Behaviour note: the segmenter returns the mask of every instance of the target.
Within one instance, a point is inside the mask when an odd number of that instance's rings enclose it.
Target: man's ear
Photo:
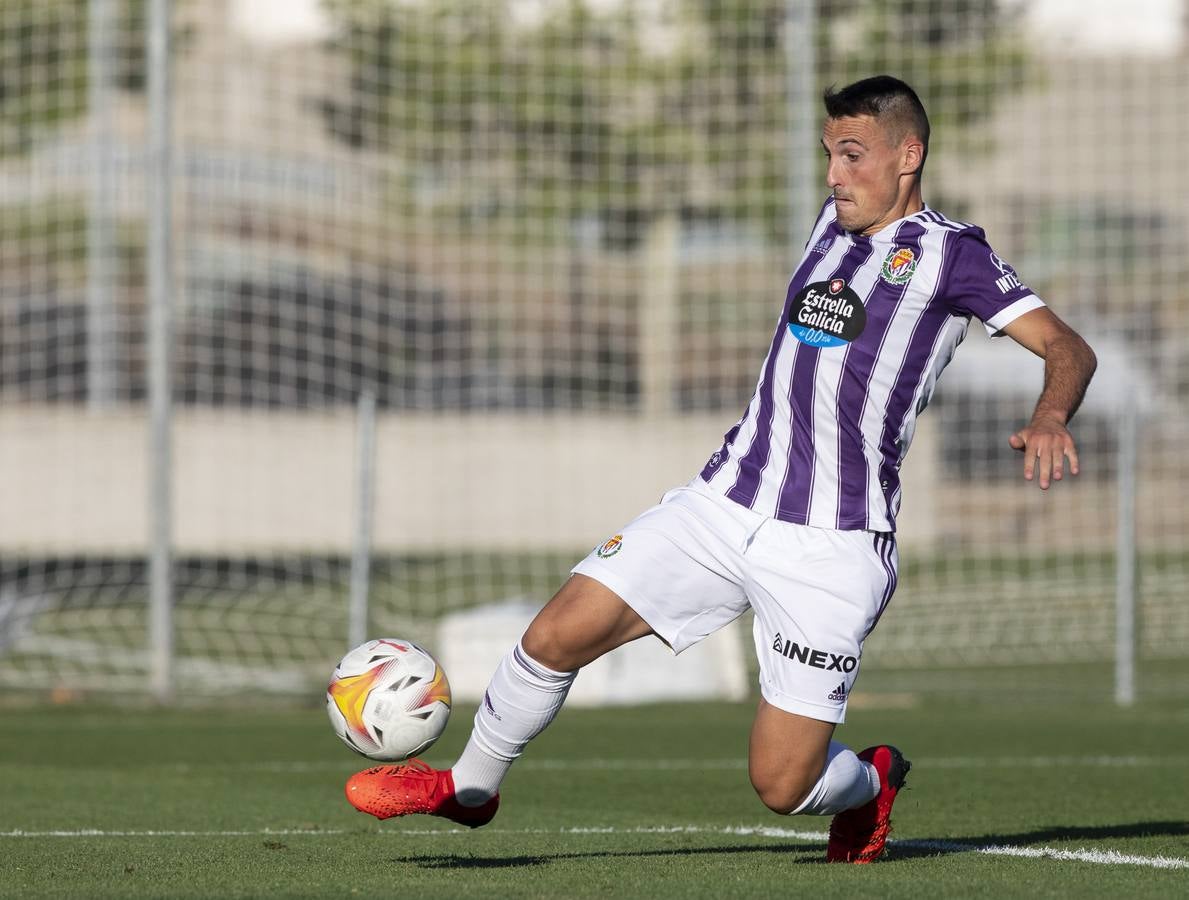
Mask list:
[[[906,175],[918,173],[923,165],[924,157],[924,147],[921,141],[913,137],[907,137],[902,145],[902,167],[901,174]]]

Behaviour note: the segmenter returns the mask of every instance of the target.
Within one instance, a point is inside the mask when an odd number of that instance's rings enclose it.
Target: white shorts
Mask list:
[[[857,677],[863,643],[885,609],[895,589],[898,559],[893,535],[885,533],[820,529],[767,518],[728,499],[697,477],[686,486],[674,489],[571,570],[598,580],[619,595],[677,654],[735,619],[750,606],[755,613],[753,630],[763,699],[782,710],[837,724],[844,721],[847,700]]]

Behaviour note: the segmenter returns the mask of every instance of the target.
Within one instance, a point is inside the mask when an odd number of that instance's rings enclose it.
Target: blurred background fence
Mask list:
[[[578,557],[700,466],[747,404],[794,263],[825,191],[819,142],[821,89],[887,71],[915,85],[934,121],[925,200],[954,218],[981,223],[1000,255],[1098,350],[1101,369],[1077,423],[1084,475],[1045,494],[1024,484],[1006,437],[1026,419],[1040,386],[1041,363],[974,330],[943,380],[907,463],[899,594],[869,645],[865,688],[1110,694],[1113,661],[1137,656],[1140,694],[1185,695],[1189,639],[1186,389],[1189,385],[1189,106],[1185,13],[1178,2],[1141,0],[1126,18],[1071,0],[287,0],[4,0],[0,5],[0,682],[6,689],[200,696],[234,692],[315,693],[354,630],[432,640],[443,615],[514,597],[544,603]]]

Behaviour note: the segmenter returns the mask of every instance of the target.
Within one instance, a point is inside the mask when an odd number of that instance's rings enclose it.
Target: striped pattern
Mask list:
[[[898,557],[895,539],[889,532],[873,532],[872,537],[875,551],[887,576],[887,585],[882,596],[881,603],[868,631],[868,635],[873,631],[886,609],[895,592],[898,580]]]
[[[794,523],[845,530],[893,531],[901,497],[899,470],[913,436],[917,416],[927,405],[939,376],[964,337],[971,317],[978,317],[994,332],[1043,303],[1015,278],[1009,292],[1002,289],[1004,273],[1015,274],[991,250],[978,227],[950,220],[930,208],[898,221],[870,237],[848,234],[836,223],[832,198],[824,205],[789,286],[771,346],[750,405],[701,473],[706,482],[733,500],[764,515]],[[803,343],[789,328],[801,311],[806,287],[816,285],[818,295],[838,294],[840,279],[861,301],[866,321],[860,334],[838,347]],[[884,266],[900,250],[913,254],[908,270]]]

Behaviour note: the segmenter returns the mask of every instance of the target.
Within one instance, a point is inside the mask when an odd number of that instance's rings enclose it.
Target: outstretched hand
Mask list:
[[[1009,442],[1012,448],[1024,454],[1024,478],[1029,481],[1037,479],[1042,490],[1047,490],[1051,482],[1063,480],[1065,468],[1065,458],[1069,457],[1069,473],[1076,476],[1079,471],[1078,457],[1074,439],[1063,423],[1054,418],[1034,418],[1032,422],[1011,436]]]

